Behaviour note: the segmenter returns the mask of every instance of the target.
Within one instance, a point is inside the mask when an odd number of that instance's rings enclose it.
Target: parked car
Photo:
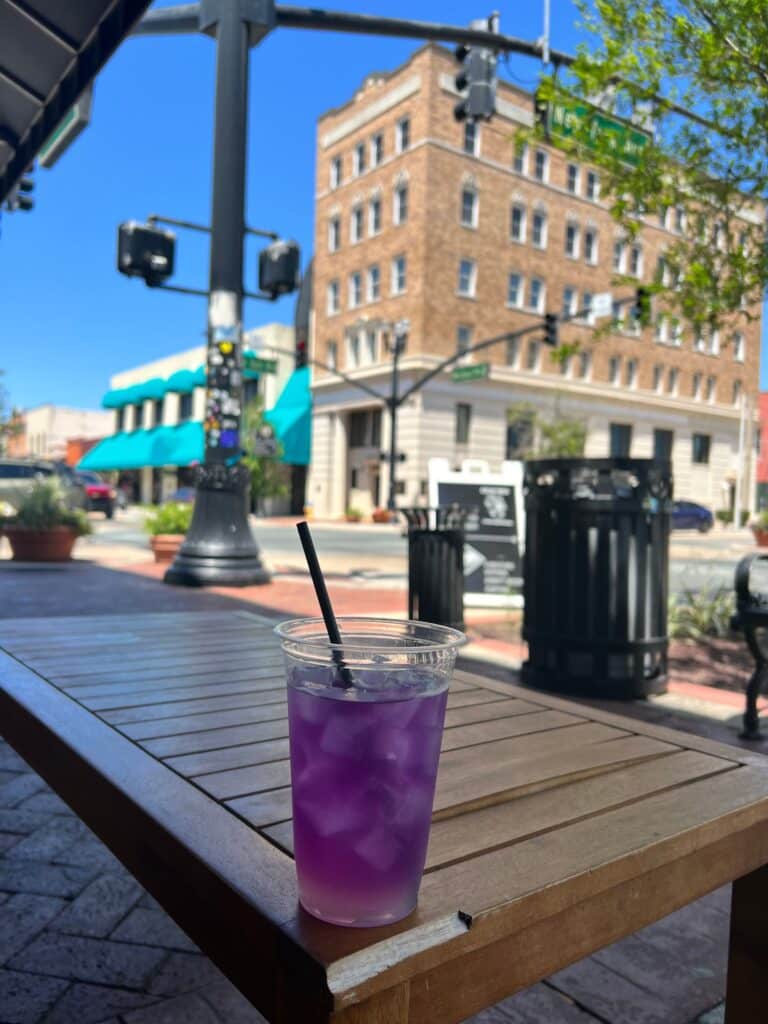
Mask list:
[[[192,486],[184,486],[179,488],[171,494],[170,494],[166,500],[167,502],[180,503],[193,503],[195,499],[196,489]]]
[[[116,489],[111,485],[104,482],[95,472],[87,471],[82,471],[77,474],[85,487],[87,498],[87,507],[89,511],[103,511],[107,519],[113,519],[117,495]]]
[[[57,476],[63,489],[65,503],[71,508],[87,508],[87,497],[85,488],[73,470],[63,463],[46,460],[13,459],[2,457],[0,461],[0,504],[5,504],[15,509],[22,498],[28,494],[36,480],[53,476]]]
[[[713,528],[714,520],[711,510],[695,502],[680,500],[673,503],[671,522],[672,529],[695,529],[704,534]]]

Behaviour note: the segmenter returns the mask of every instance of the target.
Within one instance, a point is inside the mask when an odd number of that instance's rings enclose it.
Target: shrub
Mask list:
[[[168,502],[148,515],[144,523],[145,530],[152,536],[167,534],[175,535],[184,534],[188,531],[191,521],[193,510],[193,504]]]
[[[91,531],[90,523],[83,509],[74,509],[67,506],[61,485],[57,478],[53,477],[36,481],[30,490],[17,505],[15,514],[3,520],[6,527],[45,531],[58,527],[68,527],[79,536],[88,535]]]
[[[715,518],[720,522],[724,524],[729,524],[733,523],[733,510],[729,509],[719,509],[715,511]],[[742,526],[746,525],[749,518],[749,514],[747,510],[742,509],[740,514],[741,524]]]
[[[766,530],[768,529],[768,509],[765,509],[758,514],[752,524],[759,529]]]
[[[670,599],[668,610],[668,633],[671,638],[699,640],[704,637],[727,637],[731,631],[730,620],[735,611],[735,596],[732,589],[721,587],[713,591],[703,590],[699,592],[686,591],[679,597]]]

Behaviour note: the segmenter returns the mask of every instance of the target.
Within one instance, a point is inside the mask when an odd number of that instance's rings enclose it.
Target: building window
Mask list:
[[[534,210],[532,218],[532,244],[536,247],[542,249],[546,248],[547,240],[547,215],[545,211],[541,209]]]
[[[378,301],[380,298],[380,269],[378,265],[372,265],[367,272],[367,300],[370,302]]]
[[[677,395],[679,373],[676,368],[670,368],[668,372],[667,386],[667,390],[670,395]]]
[[[682,343],[682,338],[683,334],[682,329],[682,325],[679,319],[675,317],[671,317],[669,322],[670,328],[669,337],[670,343],[676,347],[680,347]]]
[[[591,353],[583,351],[578,354],[578,360],[579,376],[583,379],[590,379],[592,358]]]
[[[369,412],[366,410],[351,412],[349,418],[349,444],[350,448],[368,447],[370,438],[370,427]]]
[[[663,382],[663,376],[664,368],[660,363],[653,366],[653,379],[652,390],[657,393],[661,393]]]
[[[622,303],[615,299],[612,304],[612,325],[613,329],[619,331],[623,329],[624,325],[624,317]]]
[[[342,158],[339,155],[331,160],[330,165],[330,188],[335,189],[339,187],[341,183],[342,171]]]
[[[360,341],[358,333],[354,332],[347,337],[347,366],[353,369],[360,365]]]
[[[628,458],[630,455],[632,435],[632,426],[628,424],[610,423],[610,457],[619,458]]]
[[[455,409],[455,443],[465,445],[469,443],[469,439],[471,416],[471,405],[467,403],[457,403]]]
[[[164,412],[164,399],[154,400],[153,407],[153,426],[159,426],[163,424]]]
[[[692,397],[697,400],[701,398],[702,376],[701,372],[695,372],[692,377]]]
[[[180,395],[179,404],[179,422],[184,422],[189,420],[192,418],[193,408],[193,397],[191,392]]]
[[[627,360],[625,367],[625,386],[628,388],[632,388],[636,387],[637,379],[637,360],[633,358]]]
[[[407,286],[407,262],[405,254],[396,257],[392,260],[391,275],[391,286],[392,294],[397,295],[404,293]]]
[[[632,245],[630,252],[630,274],[638,279],[642,274],[643,265],[642,254],[642,247],[638,245]]]
[[[406,222],[408,218],[408,188],[407,184],[401,184],[396,187],[394,194],[393,218],[395,225],[400,225]]]
[[[376,235],[381,231],[382,219],[382,205],[380,197],[377,196],[370,199],[368,207],[369,235]]]
[[[609,383],[613,385],[618,385],[620,378],[621,358],[617,356],[612,356],[609,361],[608,376]]]
[[[596,229],[592,228],[587,228],[584,234],[584,257],[586,262],[593,265],[597,264],[598,260],[598,234]]]
[[[528,145],[524,142],[517,142],[514,147],[513,158],[513,170],[519,174],[527,174],[528,152]]]
[[[397,122],[396,129],[396,152],[401,153],[407,150],[410,145],[410,117],[403,117]]]
[[[461,198],[461,225],[469,227],[476,228],[478,223],[478,196],[476,191],[472,188],[465,187],[462,191]]]
[[[585,189],[586,198],[595,201],[597,201],[599,197],[600,189],[599,177],[596,171],[587,171],[586,182],[586,191]]]
[[[335,252],[340,248],[341,242],[341,225],[340,218],[337,216],[330,219],[328,223],[328,247],[330,252]]]
[[[327,311],[329,315],[331,315],[339,312],[340,305],[339,284],[338,280],[332,280],[327,287]]]
[[[536,278],[532,278],[530,285],[529,308],[535,312],[543,312],[545,297],[545,288],[543,280]]]
[[[353,154],[353,175],[358,176],[364,173],[366,168],[365,161],[365,147],[364,143],[359,143],[354,147]]]
[[[474,297],[476,293],[477,266],[475,260],[463,259],[459,262],[458,291],[459,295],[466,297]]]
[[[733,340],[733,348],[734,360],[738,362],[744,362],[745,354],[744,335],[740,332],[735,332]]]
[[[534,175],[537,180],[545,183],[548,179],[548,166],[549,164],[548,155],[543,149],[537,149],[535,154],[534,169]]]
[[[734,405],[739,405],[742,395],[742,384],[740,380],[733,381],[732,396],[732,401]]]
[[[508,288],[507,301],[508,305],[515,307],[522,307],[524,302],[524,288],[522,275],[516,272],[511,272],[508,277]]]
[[[331,369],[336,369],[338,364],[338,345],[336,341],[328,341],[326,345],[326,364]]]
[[[692,462],[695,464],[709,464],[711,439],[710,435],[694,433],[692,436]]]
[[[506,450],[505,457],[509,460],[525,458],[533,447],[534,435],[534,421],[531,415],[517,413],[513,410],[508,410],[507,415],[506,442]]]
[[[681,206],[676,206],[674,216],[674,229],[677,233],[681,233],[684,231],[686,222],[685,215],[685,209]]]
[[[125,420],[125,407],[120,407],[116,409],[116,432],[121,432],[124,430]]]
[[[526,224],[526,210],[524,205],[519,203],[513,203],[511,208],[510,223],[510,236],[513,241],[520,242],[525,242]]]
[[[349,308],[357,308],[362,302],[362,276],[360,272],[353,272],[349,278]]]
[[[580,307],[580,319],[589,324],[593,324],[593,317],[592,308],[593,296],[590,291],[583,292]]]
[[[566,225],[565,236],[565,254],[571,258],[578,258],[579,238],[579,227],[577,223],[573,221],[569,221]]]
[[[655,320],[654,335],[654,339],[657,343],[664,344],[668,341],[668,318],[662,314],[658,314]]]
[[[376,167],[382,162],[384,154],[384,139],[383,134],[377,133],[370,139],[370,163],[372,167]]]
[[[574,316],[578,310],[577,305],[577,292],[575,288],[571,286],[566,286],[563,290],[562,316],[567,319]]]
[[[526,363],[526,368],[531,371],[536,371],[539,367],[541,346],[539,340],[529,340]]]
[[[709,334],[709,354],[713,356],[719,355],[720,347],[720,338],[719,331],[715,329],[712,329]]]
[[[668,207],[662,205],[659,207],[658,214],[658,218],[659,226],[663,229],[667,229],[668,213]]]
[[[362,206],[357,206],[352,209],[350,223],[350,236],[351,242],[356,243],[362,240],[363,234],[363,224],[364,218]]]
[[[569,354],[559,360],[559,371],[562,376],[570,377],[571,373],[572,356]]]
[[[514,337],[507,342],[506,349],[506,363],[516,369],[519,361],[520,351],[520,338]]]
[[[579,190],[579,168],[577,164],[570,163],[567,165],[566,182],[567,190],[571,193],[578,194]]]
[[[612,266],[613,270],[620,273],[624,273],[626,269],[626,246],[624,240],[618,239],[614,243],[613,249]]]
[[[714,402],[716,395],[716,379],[712,376],[708,376],[706,381],[705,398],[707,402]]]
[[[377,362],[377,335],[375,329],[370,329],[363,334],[363,363],[369,365]]]
[[[137,403],[134,407],[134,429],[139,429],[143,427],[144,423],[144,408],[143,403]]]
[[[470,325],[460,324],[457,327],[457,333],[456,337],[457,343],[457,352],[462,354],[467,352],[471,345],[473,329]]]
[[[694,338],[693,346],[693,350],[697,352],[704,352],[706,348],[706,343],[702,332],[700,330]]]
[[[653,455],[654,459],[668,461],[672,459],[673,436],[673,431],[664,429],[656,428],[653,437],[654,442],[653,447]]]
[[[475,156],[479,155],[479,148],[480,136],[479,127],[475,121],[466,121],[464,125],[464,131],[463,148],[465,153]]]

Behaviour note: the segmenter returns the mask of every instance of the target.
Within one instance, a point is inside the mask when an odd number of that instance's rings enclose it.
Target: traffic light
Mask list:
[[[636,289],[636,294],[635,303],[633,309],[633,317],[641,326],[645,326],[650,323],[651,315],[651,294],[648,288],[641,286]]]
[[[293,241],[275,241],[259,254],[259,291],[266,293],[273,299],[296,290],[299,286],[300,280],[300,252],[298,244]]]
[[[496,111],[496,74],[498,54],[495,50],[484,47],[470,47],[460,44],[455,51],[457,60],[464,65],[455,78],[455,85],[460,94],[466,93],[454,108],[454,116],[457,121],[469,120],[474,122],[478,120],[489,120]],[[498,33],[498,15],[494,14],[485,19],[474,20],[471,24],[472,28]]]
[[[559,345],[559,324],[557,314],[553,313],[546,313],[544,317],[544,343],[556,347]]]
[[[176,236],[171,232],[166,231],[149,224],[141,224],[131,221],[119,225],[118,236],[117,269],[125,275],[142,277],[149,287],[156,287],[173,274]]]
[[[30,176],[26,175],[21,177],[16,185],[11,191],[8,196],[5,203],[5,209],[9,212],[15,212],[19,210],[25,211],[30,211],[34,206],[34,199],[31,194],[34,191],[35,185],[34,179]]]
[[[537,126],[547,133],[549,128],[549,102],[545,99],[536,94],[534,98],[534,119]]]

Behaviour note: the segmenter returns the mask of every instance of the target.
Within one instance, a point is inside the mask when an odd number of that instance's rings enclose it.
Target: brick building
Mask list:
[[[584,310],[594,294],[612,290],[615,300],[633,295],[633,286],[611,284],[616,273],[650,281],[659,268],[665,245],[681,227],[678,210],[647,216],[637,243],[625,240],[601,198],[599,173],[547,145],[515,146],[514,132],[533,123],[533,95],[500,81],[494,121],[474,127],[454,121],[456,63],[448,51],[428,44],[392,73],[372,73],[350,101],[320,117],[318,127],[312,356],[384,392],[389,388],[391,359],[386,346],[395,320],[410,321],[402,387],[451,353],[495,334],[533,324],[545,311]],[[585,422],[587,455],[673,456],[677,496],[695,498],[719,509],[732,501],[739,457],[740,419],[744,413],[745,494],[754,495],[753,425],[758,379],[760,321],[739,323],[735,330],[700,338],[658,307],[652,328],[639,329],[627,308],[608,336],[595,339],[589,322],[561,327],[561,341],[580,340],[582,349],[561,367],[536,335],[465,358],[491,364],[487,378],[457,383],[445,371],[405,404],[398,418],[398,446],[407,458],[398,468],[399,502],[406,505],[425,501],[428,458],[441,455],[456,464],[467,458],[482,458],[494,466],[518,454],[521,406],[532,405],[543,418],[568,417]],[[349,504],[365,510],[387,501],[387,468],[378,455],[388,444],[388,415],[375,400],[326,371],[313,368],[313,458],[307,497],[316,515],[339,516]]]

